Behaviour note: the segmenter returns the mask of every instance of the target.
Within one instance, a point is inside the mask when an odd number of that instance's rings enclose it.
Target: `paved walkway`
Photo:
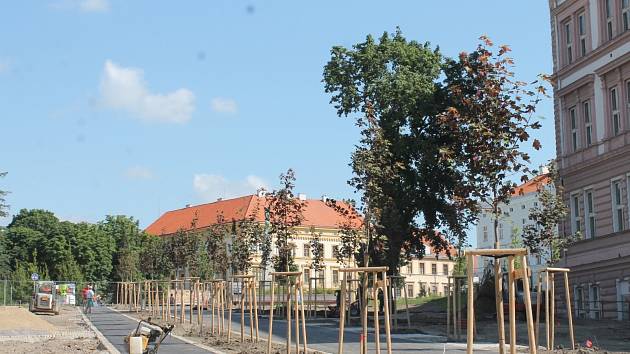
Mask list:
[[[88,314],[88,317],[95,327],[122,353],[128,353],[127,345],[124,342],[124,337],[137,327],[137,321],[133,321],[119,313],[105,307],[95,307],[92,314]],[[204,353],[210,353],[210,352],[190,344],[168,336],[164,341],[160,347],[159,354],[181,354]]]

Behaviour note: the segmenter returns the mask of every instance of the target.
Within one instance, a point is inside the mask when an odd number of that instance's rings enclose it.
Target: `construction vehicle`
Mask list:
[[[124,342],[128,344],[128,349],[130,354],[157,354],[161,344],[172,331],[174,327],[173,324],[164,326],[151,322],[150,316],[147,320],[140,320],[137,326],[129,335],[124,338]]]
[[[33,292],[29,306],[29,311],[34,313],[41,312],[52,313],[58,316],[62,303],[57,286],[54,281],[34,281]]]

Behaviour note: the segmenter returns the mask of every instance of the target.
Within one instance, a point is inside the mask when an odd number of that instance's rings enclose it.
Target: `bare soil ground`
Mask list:
[[[574,351],[563,349],[552,351],[539,351],[539,353],[552,354],[611,353],[630,353],[630,325],[627,321],[595,320],[574,319],[574,336],[577,344],[583,347],[588,338],[593,342],[594,348],[585,348]],[[446,336],[446,314],[442,308],[430,303],[411,309],[412,328],[427,334]],[[493,314],[477,320],[477,332],[475,336],[475,342],[497,342],[498,335],[496,319]],[[562,348],[570,348],[570,343],[567,320],[563,318],[557,318],[554,346]],[[517,321],[517,344],[528,345],[526,321]],[[539,346],[546,344],[544,318],[542,317],[540,325],[541,336],[538,342]],[[463,311],[462,334],[459,341],[466,341],[465,311]],[[399,322],[402,328],[406,327],[406,319],[403,312],[399,312]],[[506,314],[506,342],[508,337],[507,322],[508,317]]]
[[[73,353],[81,354],[96,353],[108,353],[99,347],[100,343],[95,337],[94,333],[90,331],[87,325],[83,320],[77,308],[70,306],[62,307],[60,315],[44,314],[32,314],[26,308],[12,307],[0,308],[0,345],[3,353],[45,353],[50,354]]]

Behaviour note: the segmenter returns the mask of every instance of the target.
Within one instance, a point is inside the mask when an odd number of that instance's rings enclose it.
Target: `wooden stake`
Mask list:
[[[272,344],[272,332],[273,326],[274,304],[274,283],[273,278],[274,276],[272,274],[271,290],[270,311],[269,327],[268,342],[267,354],[271,354]]]
[[[516,322],[515,315],[516,317],[515,296],[515,291],[514,268],[514,256],[508,256],[508,285],[509,297],[508,301],[509,305],[509,319],[510,347],[510,354],[516,354]]]
[[[521,260],[524,277],[523,279],[524,297],[525,306],[527,321],[528,336],[530,349],[530,354],[536,354],[537,350],[535,338],[532,310],[531,298],[529,277],[527,276],[528,274],[527,255],[521,255]]]
[[[554,348],[555,336],[555,274],[551,272],[550,295],[550,330],[551,346],[552,350]]]
[[[536,317],[536,334],[535,332],[536,338],[536,346],[538,347],[539,343],[540,333],[540,310],[542,298],[542,272],[538,272],[537,287],[537,296]]]
[[[291,340],[292,342],[291,335],[291,309],[292,311],[291,302],[292,296],[291,291],[291,287],[290,282],[288,278],[286,278],[287,284],[287,298],[286,296],[287,302],[286,308],[287,324],[287,342],[286,346],[287,354],[291,354]]]
[[[228,293],[229,297],[228,308],[228,327],[227,331],[228,339],[228,343],[230,342],[232,329],[232,321],[233,301],[233,281],[229,283],[229,289],[230,289]],[[271,335],[271,322],[270,324],[270,337]],[[270,352],[270,347],[269,350]]]
[[[295,301],[294,299],[295,309],[294,313],[295,317],[295,335],[296,341],[295,339],[296,349],[296,354],[299,354],[300,344],[300,328],[299,307],[299,296],[298,298],[299,293],[297,284],[298,280],[296,276],[296,284],[295,282],[294,287]]]
[[[345,310],[347,277],[347,273],[343,272],[343,278],[341,286],[340,300],[339,319],[339,325],[338,346],[338,354],[343,354],[344,331],[345,321]]]
[[[569,331],[572,349],[575,350],[575,343],[573,327],[572,313],[571,304],[570,290],[569,288],[568,273],[564,271],[564,279],[566,304],[567,314],[569,326]]]
[[[473,326],[471,326],[474,320],[474,294],[473,287],[469,285],[473,284],[473,274],[474,268],[472,255],[466,254],[467,262],[467,277],[469,286],[468,287],[467,316],[467,354],[473,354],[473,343],[474,337]]]
[[[240,288],[241,292],[240,310],[241,314],[241,329],[240,334],[241,342],[244,342],[244,316],[245,310],[244,312],[245,300],[245,296],[244,281],[242,278],[241,280]]]
[[[380,333],[379,314],[378,315],[379,308],[378,291],[380,283],[378,283],[377,274],[373,274],[373,281],[372,296],[373,300],[374,322],[374,332],[375,342],[376,354],[381,354],[380,345]]]
[[[299,286],[300,293],[302,301],[301,302],[301,309],[302,329],[303,349],[303,353],[306,354],[308,353],[307,342],[307,335],[305,321],[304,299],[303,288],[303,283],[304,282],[300,281]]]
[[[497,258],[495,261],[494,269],[495,271],[495,299],[497,315],[498,333],[499,354],[504,354],[505,350],[505,339],[504,318],[503,301],[502,280],[501,259]]]
[[[253,279],[254,283],[252,289],[253,293],[254,309],[254,322],[256,338],[256,342],[260,341],[259,340],[259,331],[258,310],[258,306],[257,293],[255,281]]]
[[[253,299],[253,282],[252,280],[248,280],[247,285],[248,283],[248,294],[247,292],[248,300],[248,304],[250,319],[249,317],[250,336],[250,340],[253,341],[254,339],[254,326]]]
[[[448,290],[446,296],[447,294],[447,317],[446,334],[446,338],[448,342],[450,331],[450,326],[451,306],[451,278],[447,276],[447,288]]]
[[[385,291],[384,295],[384,300],[385,322],[385,326],[387,346],[387,354],[392,354],[391,334],[390,323],[389,308],[390,310],[389,301],[389,294]],[[382,271],[382,278],[387,290],[387,278],[386,271]]]
[[[549,321],[550,313],[550,296],[549,279],[550,277],[548,272],[545,272],[545,320],[546,338],[546,342],[547,350],[551,350],[550,333],[550,325]]]

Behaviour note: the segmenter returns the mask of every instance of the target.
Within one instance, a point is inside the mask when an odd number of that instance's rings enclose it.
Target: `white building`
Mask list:
[[[498,233],[498,239],[500,248],[508,248],[523,247],[522,240],[522,234],[525,226],[533,223],[529,218],[530,209],[535,208],[539,206],[538,195],[538,186],[541,182],[544,183],[545,175],[541,175],[517,187],[514,192],[507,205],[503,204],[499,206],[501,213],[499,218]],[[484,208],[476,228],[477,242],[477,248],[482,249],[489,249],[495,247],[494,243],[495,239],[494,234],[494,216],[490,208]],[[537,254],[530,254],[528,257],[528,266],[531,266],[533,279],[537,279],[538,270],[542,267],[546,266],[547,259]],[[488,257],[483,257],[475,263],[478,265],[474,275],[481,277],[483,272],[491,261]]]

